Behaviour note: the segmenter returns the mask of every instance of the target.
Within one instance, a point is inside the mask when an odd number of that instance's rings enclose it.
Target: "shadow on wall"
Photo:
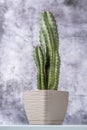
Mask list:
[[[83,110],[79,110],[79,111],[70,116],[71,115],[67,115],[66,119],[65,119],[67,123],[68,124],[72,124],[77,125],[82,124],[84,124],[82,125],[87,124],[87,113],[86,115],[87,112]]]
[[[64,3],[66,5],[76,7],[78,3],[77,2],[79,1],[75,0],[65,0]]]
[[[22,94],[19,92],[23,91],[23,87],[22,84],[21,84],[16,80],[13,79],[8,81],[5,83],[4,81],[4,84],[0,83],[0,117],[1,119],[1,116],[3,121],[0,120],[0,124],[5,124],[3,123],[12,124],[28,124],[28,122],[25,112],[23,102]]]
[[[4,32],[3,25],[4,19],[4,15],[7,9],[6,5],[4,4],[0,4],[0,43]]]

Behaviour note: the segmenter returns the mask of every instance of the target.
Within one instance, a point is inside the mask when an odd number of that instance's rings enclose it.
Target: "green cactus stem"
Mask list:
[[[59,81],[60,65],[59,48],[59,41],[57,27],[55,19],[53,15],[48,11],[44,12],[43,12],[41,17],[41,21],[40,38],[40,45],[36,47],[34,53],[35,61],[37,68],[37,81],[38,89],[48,89],[57,90]]]

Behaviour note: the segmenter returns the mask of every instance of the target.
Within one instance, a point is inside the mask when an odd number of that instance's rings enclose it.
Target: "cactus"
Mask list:
[[[37,68],[37,83],[38,89],[48,89],[57,90],[59,81],[60,65],[60,61],[59,50],[58,52],[59,48],[59,41],[57,27],[55,19],[51,12],[47,11],[46,11],[42,13],[41,20],[40,37],[40,45],[36,46],[34,52],[34,57]]]

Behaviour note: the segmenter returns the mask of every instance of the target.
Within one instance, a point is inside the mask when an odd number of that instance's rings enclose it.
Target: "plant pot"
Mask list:
[[[33,91],[28,91],[24,93],[24,105],[25,111],[29,121],[30,125],[55,125],[60,124],[58,125],[62,124],[64,119],[67,108],[68,100],[68,94],[69,96],[68,92],[52,90],[36,90],[38,91],[31,90]]]

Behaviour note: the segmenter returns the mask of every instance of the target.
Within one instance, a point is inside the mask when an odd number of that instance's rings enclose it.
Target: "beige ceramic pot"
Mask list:
[[[68,94],[69,96],[68,92],[52,90],[36,90],[38,91],[31,90],[33,91],[28,91],[24,93],[24,105],[25,111],[29,121],[30,125],[55,125],[60,124],[58,125],[62,124],[64,119],[67,108],[68,100]]]

